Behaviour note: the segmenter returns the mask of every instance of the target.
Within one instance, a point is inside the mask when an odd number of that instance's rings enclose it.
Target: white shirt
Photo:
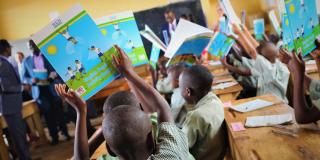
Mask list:
[[[173,19],[175,20],[171,23],[169,23],[169,30],[171,37],[173,35],[175,30],[177,26],[176,21],[176,19]]]
[[[78,72],[82,67],[82,63],[79,63],[77,64],[76,65]]]
[[[277,59],[275,63],[273,64],[270,62],[264,57],[260,55],[257,55],[257,57],[252,68],[251,69],[251,73],[257,80],[257,96],[267,94],[273,94],[287,103],[288,101],[286,97],[286,95],[288,83],[290,73],[287,67]]]
[[[181,90],[179,88],[175,88],[173,91],[173,93],[171,97],[171,112],[174,119],[176,119],[178,115],[181,110],[181,109],[186,103],[186,102],[182,96],[181,94]]]

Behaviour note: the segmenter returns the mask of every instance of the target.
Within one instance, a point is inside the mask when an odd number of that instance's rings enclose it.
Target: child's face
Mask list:
[[[159,65],[159,70],[162,75],[167,75],[167,70],[165,66],[160,63],[159,63],[158,67]]]
[[[173,89],[180,87],[179,86],[179,81],[177,76],[174,71],[168,71],[168,77],[171,83],[170,83]]]

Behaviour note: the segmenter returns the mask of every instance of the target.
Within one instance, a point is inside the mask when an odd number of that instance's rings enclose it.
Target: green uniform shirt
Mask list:
[[[314,106],[320,110],[320,81],[318,80],[312,80],[310,85],[309,87],[310,97]]]
[[[182,130],[187,136],[188,140],[188,144],[190,152],[194,157],[195,159],[204,160],[212,160],[222,158],[222,154],[224,151],[226,144],[225,139],[225,135],[223,131],[222,125],[224,120],[224,115],[223,104],[217,96],[210,91],[206,96],[201,99],[195,106],[187,108],[188,111],[186,115],[185,120],[183,124]]]
[[[290,73],[287,67],[282,63],[278,60],[273,64],[267,60],[267,59],[260,55],[257,55],[257,57],[252,68],[251,69],[251,73],[257,80],[257,96],[268,94],[272,94],[283,100],[283,101],[287,103],[288,101],[286,97],[286,95],[288,83]]]

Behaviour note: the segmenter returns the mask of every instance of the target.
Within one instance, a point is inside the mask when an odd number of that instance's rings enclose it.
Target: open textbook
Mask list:
[[[213,37],[211,39],[208,45],[206,50],[211,54],[213,59],[216,60],[218,60],[223,57],[227,54],[228,54],[233,44],[234,44],[235,40],[225,35],[220,32],[215,32]]]
[[[256,19],[253,21],[254,29],[255,38],[258,40],[263,40],[265,31],[265,27],[264,20],[263,18],[259,19]]]
[[[289,21],[288,17],[286,13],[283,13],[282,16],[281,20],[282,22],[282,35],[283,47],[288,50],[291,51],[294,49],[293,35],[291,34],[291,30],[289,25]]]
[[[132,11],[127,11],[129,12],[124,12],[108,16],[102,17],[98,19],[95,20],[96,23],[101,31],[103,35],[108,41],[108,43],[112,44],[116,44],[124,50],[125,52],[129,57],[132,62],[133,66],[138,66],[143,64],[147,64],[149,62],[143,45],[135,19]]]
[[[273,115],[261,116],[257,116],[247,117],[245,125],[247,127],[260,127],[267,126],[278,125],[292,122],[293,121],[293,117],[291,113],[286,113],[288,114]]]
[[[70,88],[76,91],[80,96],[86,100],[99,91],[116,78],[118,74],[112,64],[112,54],[117,54],[117,53],[111,42],[105,37],[92,19],[82,7],[81,5],[77,4],[60,16],[54,19],[53,21],[31,37],[44,55],[67,85]]]
[[[283,29],[288,29],[290,30],[285,33],[287,34],[291,34],[291,37],[293,37],[294,48],[298,53],[301,49],[303,56],[304,56],[310,53],[316,47],[314,43],[314,42],[319,35],[320,33],[320,29],[319,22],[317,14],[316,4],[315,0],[284,0],[284,4],[285,6],[287,19],[284,23],[289,27]],[[288,37],[290,36],[285,36]]]
[[[145,25],[145,29],[141,31],[140,32],[141,35],[152,43],[155,47],[159,48],[163,51],[165,52],[167,48],[167,46],[161,41],[159,37],[157,37],[157,35],[152,31],[148,25]]]

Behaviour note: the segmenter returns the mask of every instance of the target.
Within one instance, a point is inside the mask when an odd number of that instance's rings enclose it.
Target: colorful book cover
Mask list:
[[[153,68],[156,69],[156,67],[159,57],[160,53],[160,49],[154,45],[152,45],[152,48],[150,56],[150,63]]]
[[[254,33],[257,40],[263,40],[263,38],[265,31],[264,19],[256,19],[253,21],[254,27]]]
[[[288,21],[290,28],[291,33],[293,37],[294,47],[294,48],[297,52],[301,50],[304,56],[310,53],[316,47],[314,43],[314,42],[320,33],[320,28],[317,13],[316,4],[315,0],[284,0],[285,4],[286,12],[288,17]]]
[[[137,66],[141,65],[146,64],[149,62],[143,44],[135,19],[134,15],[132,11],[127,11],[129,12],[124,12],[108,16],[103,17],[95,20],[96,23],[101,31],[103,35],[108,41],[109,43],[116,44],[122,48],[126,53],[128,55],[132,62],[133,66]]]
[[[101,34],[100,30],[92,19],[82,7],[81,5],[77,4],[69,10],[59,17],[58,17],[40,31],[36,33],[31,37],[40,49],[42,53],[48,60],[60,76],[68,86],[70,88],[76,91],[85,101],[99,91],[116,78],[118,74],[112,64],[112,54],[117,54],[117,53],[111,42],[107,40],[107,38]]]
[[[212,56],[214,60],[218,60],[228,54],[231,48],[235,41],[231,38],[228,37],[220,32],[216,32],[211,40],[211,41],[208,46],[208,54],[209,52]]]
[[[221,7],[227,15],[227,16],[230,20],[232,23],[241,24],[241,20],[239,18],[236,14],[234,10],[230,1],[231,0],[220,0],[219,3]]]
[[[292,51],[294,49],[293,36],[291,32],[289,21],[288,17],[286,13],[285,12],[282,16],[282,35],[283,47],[290,51]]]
[[[195,55],[189,54],[185,54],[181,55],[177,55],[172,58],[168,63],[167,66],[171,66],[177,64],[182,63],[186,65],[191,66],[196,63],[196,59]]]
[[[48,73],[46,69],[34,69],[33,71],[34,73],[34,77],[40,80],[46,80],[48,77]]]
[[[170,58],[168,64],[170,64],[171,59],[176,56],[179,55],[187,54],[191,54],[199,57],[207,46],[213,36],[213,32],[209,29],[188,21],[186,20],[180,19],[180,20],[175,31],[175,35],[172,38],[166,50],[165,55],[166,57]]]

